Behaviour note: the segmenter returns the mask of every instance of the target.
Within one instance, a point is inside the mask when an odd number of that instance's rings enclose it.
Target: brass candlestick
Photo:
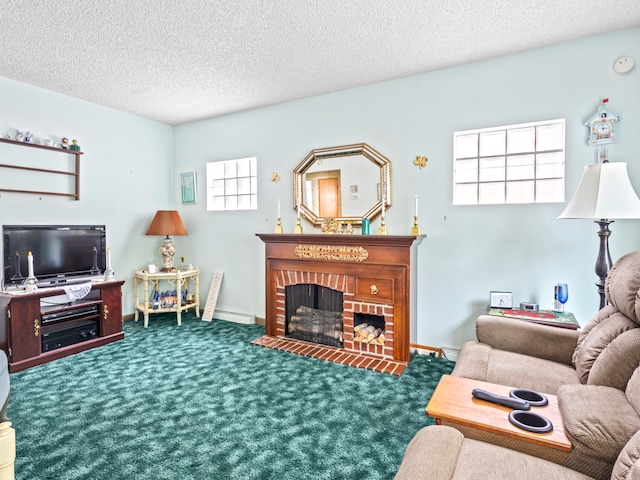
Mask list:
[[[381,224],[378,230],[378,235],[388,235],[387,227],[386,226],[384,217],[382,217],[381,220]]]
[[[276,227],[275,225],[274,233],[278,234],[282,234],[283,232],[283,228],[281,224],[281,220],[280,217],[278,217]]]
[[[300,219],[298,217],[297,222],[294,230],[294,234],[302,234],[303,232]]]
[[[421,234],[420,228],[418,220],[418,216],[414,216],[414,221],[413,226],[411,229],[411,235],[418,236],[422,235]]]

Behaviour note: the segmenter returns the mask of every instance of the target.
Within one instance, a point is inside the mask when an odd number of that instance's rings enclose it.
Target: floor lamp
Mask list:
[[[597,233],[600,238],[600,247],[595,267],[595,271],[599,279],[596,283],[600,297],[600,309],[606,305],[605,288],[605,282],[612,264],[608,243],[608,239],[611,233],[608,225],[616,219],[640,219],[640,201],[631,184],[627,170],[627,162],[605,162],[586,166],[579,186],[573,197],[558,219],[591,219],[600,226]]]

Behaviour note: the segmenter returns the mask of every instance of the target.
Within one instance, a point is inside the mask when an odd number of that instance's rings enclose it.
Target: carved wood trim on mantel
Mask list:
[[[367,250],[362,247],[358,247],[334,245],[299,244],[295,250],[296,255],[303,259],[333,260],[338,261],[343,261],[362,262],[369,256]]]
[[[277,316],[278,308],[277,273],[282,272],[302,272],[343,275],[352,277],[355,287],[353,300],[392,306],[394,318],[393,333],[393,359],[402,362],[410,362],[410,339],[411,325],[415,323],[415,300],[410,293],[416,291],[416,273],[415,268],[418,246],[426,236],[314,234],[261,234],[256,234],[265,244],[266,276],[265,282],[266,296],[266,335],[278,337]],[[389,291],[373,294],[370,287],[386,285]]]

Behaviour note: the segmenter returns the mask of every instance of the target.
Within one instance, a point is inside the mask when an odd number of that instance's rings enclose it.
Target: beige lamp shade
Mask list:
[[[640,201],[631,184],[627,171],[627,162],[610,162],[586,166],[580,184],[572,199],[558,218],[563,219],[640,219]]]
[[[167,235],[165,236],[173,235],[184,236],[188,235],[186,229],[178,212],[174,210],[158,210],[155,215],[145,235]]]

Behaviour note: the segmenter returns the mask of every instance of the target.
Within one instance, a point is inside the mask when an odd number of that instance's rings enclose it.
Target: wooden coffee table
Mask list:
[[[455,427],[468,437],[503,446],[558,463],[571,451],[572,445],[565,433],[556,395],[543,394],[548,398],[548,405],[539,407],[531,407],[531,411],[544,416],[553,424],[553,430],[547,433],[533,433],[517,427],[510,422],[508,416],[512,409],[472,397],[473,388],[480,388],[497,395],[508,396],[513,387],[500,385],[448,375],[444,375],[435,390],[426,408],[427,415],[436,419],[436,423]]]

